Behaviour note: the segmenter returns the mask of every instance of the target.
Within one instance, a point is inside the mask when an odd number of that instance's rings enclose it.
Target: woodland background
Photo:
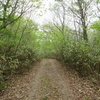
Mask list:
[[[5,80],[10,78],[13,74],[23,73],[25,70],[29,69],[34,62],[40,59],[45,58],[52,58],[60,60],[67,66],[73,70],[76,70],[80,75],[85,77],[88,76],[92,76],[92,81],[95,82],[100,79],[100,0],[71,0],[70,2],[67,0],[57,0],[55,1],[55,5],[50,9],[49,10],[53,13],[53,17],[51,22],[45,24],[45,23],[41,26],[30,18],[35,16],[31,14],[31,10],[36,10],[41,8],[42,1],[40,0],[0,0],[0,89],[5,88],[6,88]]]

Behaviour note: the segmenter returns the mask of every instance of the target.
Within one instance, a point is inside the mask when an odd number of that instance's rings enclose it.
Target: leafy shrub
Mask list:
[[[81,75],[85,76],[94,74],[95,72],[99,74],[100,74],[100,56],[99,56],[100,54],[99,49],[96,49],[94,48],[90,45],[83,42],[79,43],[74,43],[68,47],[68,46],[65,47],[63,53],[63,58],[65,59],[63,59],[65,63],[67,63],[68,66],[78,71]]]
[[[0,31],[1,36],[0,39],[0,83],[1,89],[4,85],[4,83],[5,79],[9,79],[7,77],[17,73],[21,73],[27,69],[29,69],[31,64],[35,61],[36,57],[35,52],[33,46],[34,48],[35,38],[35,34],[36,30],[32,28],[34,27],[32,26],[37,27],[37,25],[32,22],[32,21],[28,19],[29,20],[22,18],[21,19],[14,22],[15,23],[10,24],[5,28],[1,30]],[[20,20],[20,24],[19,22]],[[30,25],[31,23],[31,27]],[[27,29],[26,27],[27,25]]]

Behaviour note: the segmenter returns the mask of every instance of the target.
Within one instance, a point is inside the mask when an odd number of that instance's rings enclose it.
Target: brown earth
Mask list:
[[[78,74],[74,72],[74,73],[67,68],[63,66],[62,65],[60,62],[54,59],[44,59],[39,62],[38,61],[30,71],[25,73],[25,74],[19,76],[19,75],[11,79],[8,83],[8,88],[0,93],[0,100],[100,100],[100,88],[95,85],[90,81],[87,79],[79,78]]]

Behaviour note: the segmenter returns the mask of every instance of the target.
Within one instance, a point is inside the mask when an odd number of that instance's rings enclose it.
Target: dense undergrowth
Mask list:
[[[37,24],[34,23],[30,20],[22,18],[21,18],[15,22],[12,24],[11,24],[5,28],[0,31],[1,36],[0,37],[0,89],[5,88],[6,86],[4,82],[5,80],[10,78],[14,74],[22,73],[26,70],[30,68],[31,64],[37,59],[34,48],[35,46],[35,34],[37,31]]]
[[[68,67],[77,71],[78,71],[78,73],[82,76],[90,76],[94,77],[99,80],[100,80],[100,48],[99,50],[100,46],[94,43],[95,44],[87,43],[85,42],[87,41],[82,41],[78,42],[72,41],[71,43],[67,42],[65,46],[60,53],[61,56],[58,59],[62,60],[65,64],[67,64]]]
[[[92,74],[96,75],[97,78],[100,78],[100,52],[99,48],[93,48],[91,45],[87,44],[80,42],[82,43],[73,43],[73,45],[68,48],[68,47],[65,48],[62,55],[63,57],[64,62],[70,67],[78,71],[80,75],[85,76],[94,75]]]

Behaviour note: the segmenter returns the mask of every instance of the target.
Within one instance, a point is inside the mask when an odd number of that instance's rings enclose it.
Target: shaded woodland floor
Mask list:
[[[0,100],[100,100],[100,89],[90,81],[89,80],[85,78],[85,79],[79,77],[77,73],[71,71],[67,68],[63,66],[62,65],[60,62],[54,59],[44,59],[39,62],[38,62],[34,65],[32,69],[22,75],[18,75],[15,77],[13,77],[9,82],[8,80],[8,85],[9,85],[7,89],[3,91],[0,92]]]

